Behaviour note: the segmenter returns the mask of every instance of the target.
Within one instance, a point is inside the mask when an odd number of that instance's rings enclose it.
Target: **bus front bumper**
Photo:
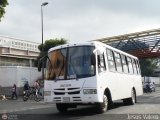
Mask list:
[[[101,99],[103,97],[99,96],[98,96],[97,92],[96,94],[94,90],[88,91],[88,90],[86,91],[82,91],[85,93],[71,95],[67,94],[63,95],[51,95],[49,91],[48,94],[45,90],[44,97],[44,102],[51,103],[86,103],[84,104],[89,103],[95,103],[104,101]]]

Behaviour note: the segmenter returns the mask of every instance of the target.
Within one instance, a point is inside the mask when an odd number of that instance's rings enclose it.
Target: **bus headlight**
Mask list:
[[[44,91],[44,96],[51,96],[51,91]]]
[[[97,89],[84,89],[83,92],[83,94],[97,94]]]

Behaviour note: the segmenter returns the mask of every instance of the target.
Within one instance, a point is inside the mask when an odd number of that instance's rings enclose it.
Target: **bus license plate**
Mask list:
[[[63,102],[70,102],[70,97],[63,97]]]

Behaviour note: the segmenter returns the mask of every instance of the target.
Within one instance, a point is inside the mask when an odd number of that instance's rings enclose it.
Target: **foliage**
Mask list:
[[[157,67],[157,63],[152,59],[140,59],[141,72],[142,76],[153,76],[154,71]]]
[[[47,52],[50,48],[60,45],[66,44],[67,42],[68,41],[62,38],[60,39],[55,38],[57,39],[52,39],[46,40],[43,46],[44,48],[44,52]],[[38,46],[38,48],[41,52],[42,51],[42,44]]]
[[[6,0],[0,0],[0,20],[1,22],[1,18],[4,16],[5,12],[5,8],[8,4],[8,1]]]
[[[52,39],[46,40],[44,44],[43,45],[43,49],[44,47],[43,55],[42,52],[42,44],[39,45],[38,48],[40,51],[40,53],[35,64],[37,66],[38,63],[37,63],[40,58],[42,58],[42,56],[46,56],[48,52],[49,49],[56,46],[66,44],[67,42],[67,40],[63,38],[59,39],[55,38],[57,39]]]

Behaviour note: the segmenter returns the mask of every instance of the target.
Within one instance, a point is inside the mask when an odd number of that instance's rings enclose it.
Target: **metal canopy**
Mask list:
[[[127,34],[116,36],[99,39],[96,39],[96,41],[99,41],[121,50],[131,54],[138,57],[139,58],[155,58],[160,57],[160,29],[155,29],[151,30],[139,32]]]

